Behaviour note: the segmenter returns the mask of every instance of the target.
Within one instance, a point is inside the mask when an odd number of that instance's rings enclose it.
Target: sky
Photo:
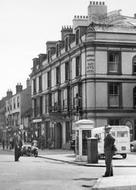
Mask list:
[[[61,30],[62,26],[72,26],[72,21],[75,15],[87,15],[87,11],[90,0],[27,0],[0,0],[0,67],[0,99],[6,95],[7,90],[12,90],[15,95],[15,88],[17,83],[21,83],[23,86],[23,88],[26,88],[26,79],[30,76],[31,70],[33,64],[32,59],[36,57],[41,53],[46,53],[46,41],[56,41],[61,39]],[[103,0],[108,8],[108,12],[121,9],[123,15],[133,16],[136,11],[136,0]]]

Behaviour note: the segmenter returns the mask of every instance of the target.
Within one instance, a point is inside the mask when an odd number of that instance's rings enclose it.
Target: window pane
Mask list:
[[[118,131],[117,133],[117,137],[128,137],[128,132],[126,131]]]
[[[108,63],[109,72],[119,72],[120,58],[120,53],[118,52],[109,52],[109,56]]]
[[[119,106],[119,96],[117,95],[110,95],[109,98],[109,102],[110,106]]]

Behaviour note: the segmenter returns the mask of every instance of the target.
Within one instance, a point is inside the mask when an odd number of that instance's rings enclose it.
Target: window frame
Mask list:
[[[75,64],[75,77],[79,77],[81,74],[81,56],[79,55],[75,57],[76,62],[75,60],[76,63]]]
[[[135,55],[132,60],[132,69],[133,75],[136,75],[136,55]],[[135,70],[134,68],[135,66]],[[134,60],[135,60],[135,61],[134,62]]]
[[[109,52],[108,50],[107,57],[107,73],[110,74],[114,74],[112,75],[117,74],[121,74],[121,61],[122,63],[121,55],[121,51],[114,51],[110,50]],[[118,62],[112,61],[114,62],[110,61],[110,56],[113,55],[114,55],[114,59],[117,54],[119,57],[119,58]],[[117,66],[117,70],[113,71],[114,70],[110,70],[110,64],[113,63],[115,64],[115,62]]]
[[[109,82],[108,85],[108,107],[111,108],[121,108],[122,106],[122,87],[121,83],[117,82]],[[110,100],[110,96],[112,96],[112,94],[114,99],[114,96],[118,96],[118,105],[111,105]],[[117,91],[118,91],[118,93],[114,92],[116,93],[110,94],[110,90]],[[114,89],[110,89],[110,87],[112,88]]]
[[[136,109],[136,85],[133,89],[133,108]]]

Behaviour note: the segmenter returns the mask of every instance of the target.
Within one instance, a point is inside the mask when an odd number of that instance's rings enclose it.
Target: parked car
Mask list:
[[[136,139],[135,141],[131,141],[130,144],[130,148],[131,152],[136,152]]]
[[[30,145],[32,144],[23,144],[21,148],[21,156],[25,155],[28,156],[33,156],[37,157],[38,155],[38,148],[35,146]]]

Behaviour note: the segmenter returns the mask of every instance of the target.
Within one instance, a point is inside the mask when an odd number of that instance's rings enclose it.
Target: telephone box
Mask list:
[[[75,131],[75,149],[76,157],[76,161],[87,161],[87,139],[91,137],[91,129],[94,128],[94,121],[92,120],[86,120],[82,119],[84,120],[79,120],[74,124],[73,128]]]

